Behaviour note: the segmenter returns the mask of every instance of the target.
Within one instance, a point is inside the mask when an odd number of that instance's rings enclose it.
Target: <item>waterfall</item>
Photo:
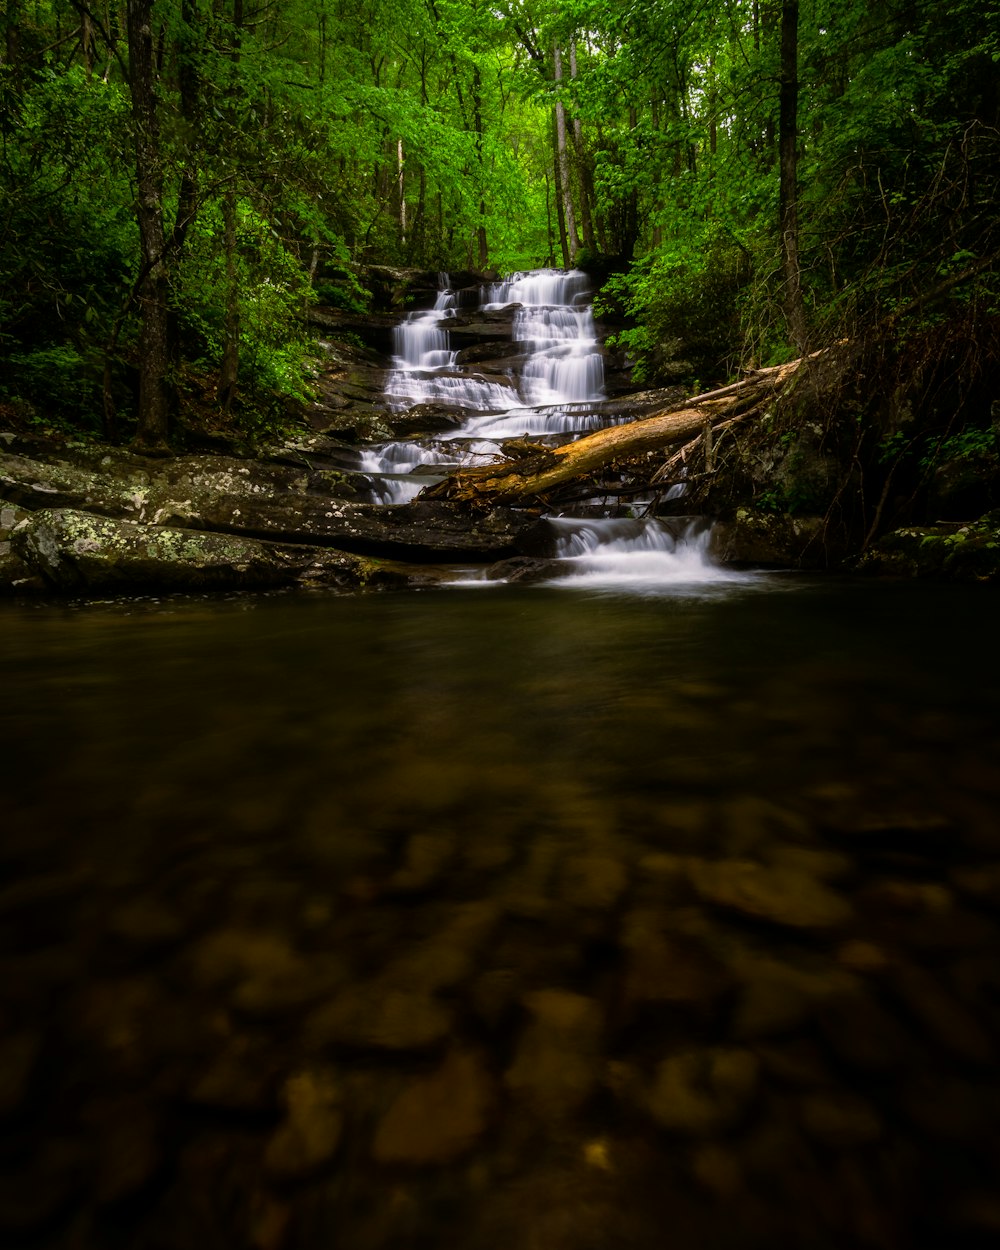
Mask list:
[[[585,519],[553,517],[548,522],[556,531],[556,558],[563,562],[565,576],[553,581],[554,585],[602,588],[630,587],[636,589],[686,588],[694,592],[708,584],[746,581],[747,575],[719,568],[708,556],[710,529],[699,521],[688,520],[677,529],[656,518],[638,519],[615,518]]]
[[[469,313],[467,300],[460,301],[443,273],[433,309],[410,313],[394,331],[392,367],[385,388],[390,404],[398,409],[426,403],[448,407],[457,412],[461,424],[431,439],[395,441],[362,452],[359,467],[372,478],[374,499],[381,503],[406,503],[425,486],[461,466],[499,457],[504,439],[518,437],[567,439],[627,419],[607,410],[603,357],[593,316],[588,276],[583,272],[546,269],[519,273],[480,288],[478,310]],[[708,530],[694,523],[678,531],[657,519],[587,519],[550,517],[555,534],[555,555],[565,575],[554,584],[569,586],[688,589],[745,577],[716,568],[708,557]],[[505,336],[496,329],[510,320],[510,351],[491,354],[480,370],[459,364],[453,338],[460,331],[476,334],[475,316],[483,317],[483,336],[502,344]],[[674,497],[683,493],[683,485],[672,488]]]

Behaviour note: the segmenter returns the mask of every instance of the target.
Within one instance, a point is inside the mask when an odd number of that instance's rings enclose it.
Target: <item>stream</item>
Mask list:
[[[669,530],[642,516],[553,517],[566,574],[544,585],[456,583],[422,591],[0,601],[0,1244],[12,1250],[701,1250],[986,1250],[1000,1234],[1000,597],[988,588],[733,572],[712,566],[697,522]],[[592,416],[601,381],[586,332],[561,339],[531,323],[522,341],[542,344],[516,404],[470,415],[410,461],[391,445],[370,452],[374,487],[402,499],[419,479],[545,419],[537,437],[560,437]],[[390,384],[402,404],[473,385],[512,388],[496,375],[466,376],[442,334],[446,292],[433,316],[410,318],[425,342],[415,361],[401,348]],[[588,311],[549,294],[515,312],[546,327],[587,326]]]

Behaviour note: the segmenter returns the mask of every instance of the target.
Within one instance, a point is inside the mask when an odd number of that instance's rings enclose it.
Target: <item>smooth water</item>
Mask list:
[[[72,605],[0,604],[3,766],[0,844],[0,1230],[5,1247],[419,1248],[593,1250],[993,1246],[1000,1179],[1000,674],[996,647],[1000,602],[990,590],[804,581],[788,577],[650,595],[540,587],[353,597],[270,597]]]

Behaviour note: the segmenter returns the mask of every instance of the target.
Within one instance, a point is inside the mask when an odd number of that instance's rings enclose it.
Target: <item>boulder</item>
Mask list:
[[[992,511],[973,523],[905,527],[886,534],[862,556],[857,568],[861,572],[900,577],[927,577],[945,580],[990,583],[1000,582],[1000,511]]]
[[[13,549],[13,536],[28,525],[32,514],[15,504],[0,498],[0,594],[44,589],[45,583]]]
[[[824,518],[817,516],[795,516],[779,513],[767,513],[740,507],[732,518],[717,521],[712,529],[711,556],[724,564],[785,568],[814,569],[826,568],[840,553],[830,551],[827,547]]]

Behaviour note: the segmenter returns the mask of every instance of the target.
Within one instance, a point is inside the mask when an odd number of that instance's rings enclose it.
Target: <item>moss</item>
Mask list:
[[[860,570],[886,575],[995,583],[1000,582],[1000,518],[994,513],[966,525],[939,525],[928,527],[904,527],[884,536],[873,549],[865,554],[859,563]]]

